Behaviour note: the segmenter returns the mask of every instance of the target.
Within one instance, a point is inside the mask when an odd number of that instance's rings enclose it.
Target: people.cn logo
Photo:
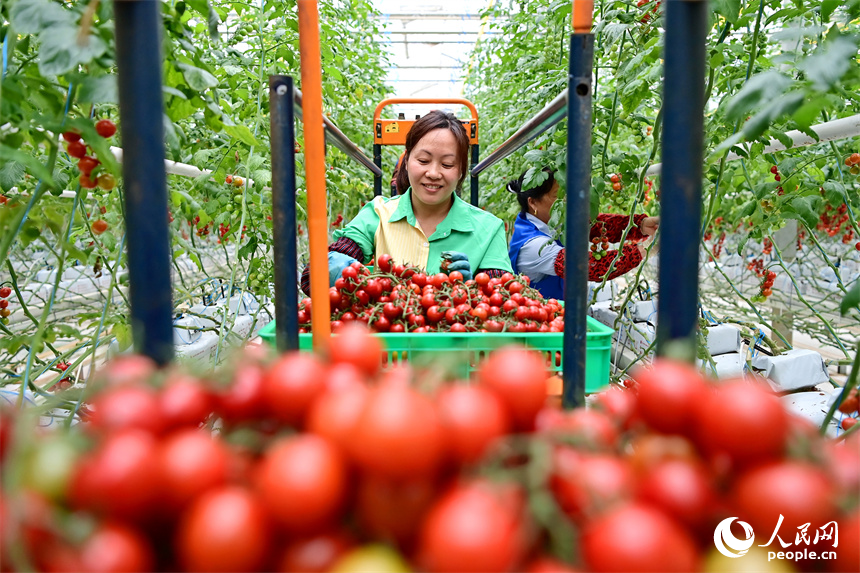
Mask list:
[[[739,539],[735,537],[731,531],[731,523],[737,519],[736,517],[730,517],[725,519],[718,524],[714,533],[714,542],[717,549],[721,554],[731,558],[737,558],[745,555],[754,543],[754,535],[752,527],[747,523],[743,521],[736,522],[743,528],[746,539]]]

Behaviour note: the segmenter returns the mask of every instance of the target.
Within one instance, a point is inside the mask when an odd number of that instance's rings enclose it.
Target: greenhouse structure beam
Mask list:
[[[476,176],[491,166],[511,155],[541,134],[549,129],[568,116],[568,89],[565,90],[527,121],[518,130],[487,157],[472,169],[471,175]]]

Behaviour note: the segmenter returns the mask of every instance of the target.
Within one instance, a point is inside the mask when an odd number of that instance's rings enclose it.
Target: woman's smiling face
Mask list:
[[[458,140],[449,129],[440,128],[429,132],[419,140],[411,152],[406,165],[409,182],[412,189],[413,199],[427,206],[435,206],[443,204],[449,201],[455,189],[461,174],[460,167],[457,163]]]

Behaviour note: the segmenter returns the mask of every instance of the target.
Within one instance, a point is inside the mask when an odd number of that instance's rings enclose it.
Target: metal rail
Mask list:
[[[476,176],[489,167],[509,156],[568,116],[568,89],[566,89],[530,119],[524,123],[522,127],[503,143],[497,149],[472,169],[471,175]]]
[[[360,163],[375,175],[381,177],[383,174],[380,168],[375,165],[371,159],[366,156],[364,152],[345,135],[333,122],[323,115],[323,119],[326,140]],[[302,114],[302,92],[298,89],[294,87],[294,111],[299,120],[303,119]]]

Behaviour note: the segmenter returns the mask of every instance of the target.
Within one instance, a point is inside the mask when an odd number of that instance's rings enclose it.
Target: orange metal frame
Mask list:
[[[575,33],[590,33],[593,21],[593,8],[594,4],[593,0],[573,0],[572,9],[572,25]]]
[[[467,107],[471,113],[471,120],[461,120],[470,138],[470,145],[478,144],[478,115],[477,110],[473,103],[468,100],[460,98],[389,98],[381,101],[376,107],[373,120],[374,138],[374,144],[385,145],[405,145],[406,137],[415,120],[403,119],[381,119],[381,113],[384,108],[396,104],[458,104]]]

